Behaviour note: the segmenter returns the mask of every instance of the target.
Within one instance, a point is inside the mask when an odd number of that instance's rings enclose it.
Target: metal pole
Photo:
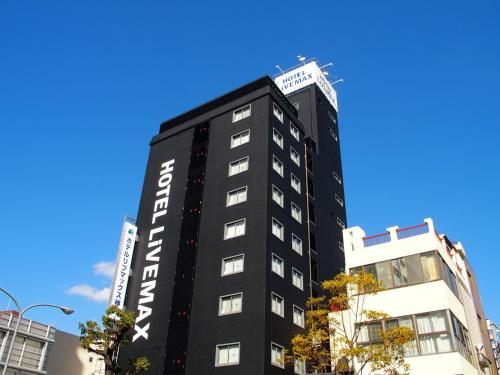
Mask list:
[[[74,313],[72,309],[52,304],[34,304],[27,307],[21,310],[20,306],[16,299],[8,292],[4,289],[0,287],[0,290],[9,296],[15,303],[17,307],[18,311],[18,318],[12,337],[4,364],[3,370],[2,371],[2,375],[6,375],[6,373],[14,345],[15,341],[17,335],[20,322],[25,312],[33,308],[38,307],[52,307],[57,308],[64,312],[65,314],[69,314]]]

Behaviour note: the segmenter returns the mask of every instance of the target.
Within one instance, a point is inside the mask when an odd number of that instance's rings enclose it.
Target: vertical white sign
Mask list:
[[[312,61],[277,77],[274,80],[277,85],[285,95],[289,94],[314,83],[316,83],[333,107],[338,112],[337,95],[335,90],[321,70],[315,61]]]
[[[111,289],[110,305],[114,305],[122,309],[124,308],[124,303],[130,271],[131,264],[137,232],[137,227],[128,221],[125,221],[122,230],[118,253],[115,265],[115,272],[112,290]]]

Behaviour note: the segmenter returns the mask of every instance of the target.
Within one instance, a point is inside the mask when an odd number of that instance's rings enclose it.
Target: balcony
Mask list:
[[[390,242],[392,240],[400,240],[428,233],[430,231],[428,222],[425,223],[401,229],[397,227],[388,228],[386,232],[379,234],[363,237],[363,243],[365,248],[381,244]]]
[[[363,238],[364,246],[365,247],[375,246],[376,245],[386,243],[391,241],[391,237],[389,232],[379,234],[375,235],[366,237]]]

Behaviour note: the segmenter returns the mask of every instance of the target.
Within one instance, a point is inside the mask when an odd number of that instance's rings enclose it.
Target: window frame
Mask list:
[[[334,171],[332,173],[334,179],[340,184],[342,184],[342,180],[340,176]]]
[[[304,290],[304,274],[294,267],[292,267],[292,285],[302,291]],[[294,283],[294,276],[295,278],[294,272],[300,274],[300,283],[301,285],[299,286]]]
[[[290,157],[291,159],[294,163],[296,165],[299,167],[301,166],[301,157],[299,153],[291,146],[290,147]],[[296,156],[296,161],[294,158],[294,153]]]
[[[231,177],[245,172],[249,170],[249,157],[248,155],[246,156],[228,163],[228,177]],[[245,160],[246,160],[247,164],[247,166],[245,170],[241,171],[240,168],[240,164],[238,164],[239,170],[238,172],[231,174],[231,167],[236,163],[240,163]]]
[[[301,192],[301,183],[300,179],[296,177],[293,173],[290,173],[291,177],[290,184],[291,182],[291,186],[300,196]],[[294,178],[297,181],[298,185],[298,190],[293,184],[293,182]]]
[[[252,103],[251,103],[244,105],[232,111],[232,123],[235,123],[241,121],[246,118],[251,117],[252,113]],[[249,110],[249,114],[244,116],[244,117],[237,119],[236,120],[237,115],[236,113],[240,111],[243,113],[246,108],[250,109]]]
[[[272,137],[275,144],[279,146],[282,150],[284,147],[284,138],[280,132],[274,127],[273,128],[273,137]],[[279,140],[279,143],[275,138],[275,134]]]
[[[215,363],[215,367],[222,367],[239,365],[240,363],[241,346],[241,342],[230,342],[232,343],[216,344]],[[219,355],[221,347],[228,347],[228,351],[230,346],[237,346],[238,348],[238,362],[233,363],[228,361],[228,363],[224,364],[220,364],[219,361]],[[229,351],[228,353],[228,360],[229,358]]]
[[[275,172],[282,177],[284,177],[284,165],[282,161],[281,163],[281,160],[273,154],[272,163],[272,167]],[[278,171],[275,167],[275,160],[280,166],[280,171]]]
[[[273,361],[273,346],[277,347],[281,349],[281,353],[280,358],[283,358],[284,356],[284,352],[285,348],[284,347],[280,345],[275,343],[276,342],[271,341],[271,365],[284,369],[285,367],[284,363],[274,362]]]
[[[302,224],[302,211],[300,207],[298,205],[291,201],[291,214],[292,218],[298,222],[298,223]],[[297,212],[298,217],[297,219],[294,215],[294,207]]]
[[[272,229],[271,233],[276,237],[282,241],[284,241],[285,232],[285,228],[283,224],[278,220],[274,217],[272,217]],[[275,222],[281,226],[281,236],[277,236],[274,232],[274,224]]]
[[[227,192],[226,195],[226,207],[230,207],[233,206],[246,202],[248,199],[248,185],[247,185],[240,187]],[[229,204],[229,198],[231,193],[237,193],[237,202],[232,204]],[[238,202],[239,194],[238,192],[244,189],[245,193],[245,200],[239,201]]]
[[[272,197],[271,195],[272,200],[282,208],[284,208],[284,203],[285,199],[284,194],[280,189],[275,186],[277,185],[272,184]],[[281,203],[274,199],[274,195],[275,191],[281,194]]]
[[[297,235],[293,233],[292,234],[292,246],[291,246],[293,251],[302,256],[303,254],[303,240]],[[294,238],[296,238],[300,243],[300,252],[295,249],[294,248],[293,243],[294,245]]]
[[[232,256],[221,258],[221,277],[229,276],[232,275],[244,272],[245,254],[243,253],[235,255]],[[225,261],[231,259],[237,258],[240,257],[242,258],[242,270],[240,271],[228,273],[224,273],[225,267]],[[233,271],[234,269],[234,259],[233,261]]]
[[[298,128],[290,121],[290,133],[294,139],[300,142],[300,132]]]
[[[271,271],[282,278],[286,277],[285,276],[285,263],[283,259],[274,253],[272,253],[271,260]],[[281,271],[281,273],[276,272],[274,269],[274,260],[276,259],[280,261],[281,261],[280,267]]]
[[[219,303],[218,316],[222,316],[238,314],[242,313],[243,305],[243,292],[239,292],[235,293],[219,296]],[[222,310],[222,306],[223,298],[231,297],[235,297],[233,296],[239,296],[240,298],[240,310],[238,311],[232,311],[228,313],[224,313],[220,310]],[[231,307],[232,305],[232,299],[231,301]]]
[[[224,224],[224,234],[223,236],[224,240],[227,240],[239,237],[245,236],[246,234],[246,218],[241,218],[243,219],[238,219]],[[244,233],[240,235],[236,235],[232,237],[227,237],[227,230],[229,225],[238,223],[239,222],[243,222],[244,226]]]
[[[278,106],[274,101],[273,104],[273,114],[282,124],[284,121],[284,111],[280,108],[282,107]]]
[[[292,313],[293,317],[292,318],[293,324],[299,327],[304,328],[305,326],[305,310],[294,304],[293,303]],[[295,318],[295,310],[300,310],[302,314],[302,325],[296,323]]]
[[[246,129],[246,130],[239,132],[235,134],[231,135],[230,144],[230,149],[233,149],[243,145],[250,142],[251,138],[251,131],[250,129]],[[246,142],[235,145],[233,143],[236,138],[234,137],[241,137],[241,136],[246,133],[248,133],[248,139]]]
[[[276,293],[272,291],[271,292],[271,312],[278,316],[282,317],[283,319],[285,316],[285,300],[283,297]],[[282,314],[280,314],[273,310],[273,296],[275,296],[282,301],[280,303]]]

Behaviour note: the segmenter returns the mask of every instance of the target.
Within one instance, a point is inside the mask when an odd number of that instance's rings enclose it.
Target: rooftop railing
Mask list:
[[[366,237],[363,238],[364,246],[365,247],[373,246],[376,245],[389,242],[391,241],[391,237],[389,232],[379,234],[375,235]]]
[[[396,230],[398,239],[402,239],[419,235],[424,234],[429,232],[429,227],[427,223],[423,223],[425,224],[421,224],[414,226],[410,227]]]

